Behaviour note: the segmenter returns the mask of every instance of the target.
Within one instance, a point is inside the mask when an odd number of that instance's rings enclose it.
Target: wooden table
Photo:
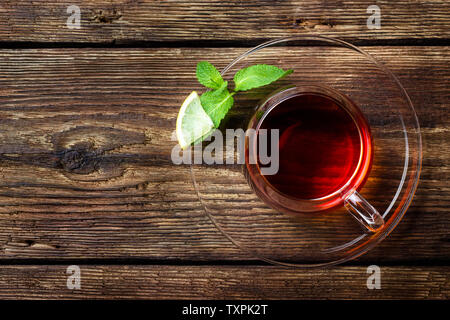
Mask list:
[[[322,0],[172,1],[78,0],[76,4],[81,10],[81,29],[70,29],[66,26],[68,2],[52,0],[34,2],[18,0],[0,2],[0,298],[164,298],[207,299],[258,298],[270,299],[329,298],[349,299],[448,298],[450,294],[449,178],[450,174],[449,63],[450,1],[326,1]],[[342,266],[308,271],[271,266],[255,260],[233,246],[215,228],[205,215],[193,190],[188,168],[173,165],[170,160],[170,138],[180,103],[195,84],[194,64],[200,60],[208,60],[222,68],[235,56],[264,39],[303,34],[317,34],[337,37],[358,44],[386,64],[400,79],[410,94],[420,120],[424,144],[423,170],[417,194],[404,219],[391,235],[371,252],[357,260]],[[378,264],[382,271],[382,290],[370,290],[366,288],[367,265]],[[376,3],[381,9],[381,29],[367,29],[367,6]],[[68,289],[66,269],[71,264],[81,268],[81,289]]]

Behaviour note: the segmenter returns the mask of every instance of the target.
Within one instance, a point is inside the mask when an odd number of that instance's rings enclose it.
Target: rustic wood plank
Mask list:
[[[381,266],[381,290],[369,290],[366,285],[368,275],[366,267],[341,267],[323,270],[303,270],[266,266],[116,266],[97,265],[80,266],[81,276],[81,290],[67,289],[67,281],[66,266],[60,265],[50,266],[3,266],[0,270],[0,299],[149,299],[324,299],[448,299],[450,294],[450,267],[406,267],[402,266],[394,267]]]
[[[169,49],[92,49],[86,50],[66,49],[0,50],[0,259],[53,258],[63,259],[100,258],[130,258],[208,260],[236,260],[253,258],[233,247],[213,226],[205,216],[194,192],[187,167],[173,165],[169,159],[173,143],[170,139],[179,105],[186,94],[196,87],[193,67],[198,60],[207,59],[222,67],[243,49]],[[379,47],[367,49],[382,60],[401,78],[416,106],[423,129],[425,157],[421,183],[417,195],[404,220],[385,242],[362,259],[366,261],[411,261],[427,259],[448,260],[450,251],[448,234],[449,216],[448,180],[450,169],[450,159],[448,103],[448,47]],[[280,54],[297,56],[298,52],[284,49]]]
[[[136,41],[220,40],[243,40],[282,37],[303,34],[320,34],[340,37],[349,40],[422,39],[448,39],[450,35],[448,26],[450,5],[447,1],[416,1],[405,0],[376,2],[381,9],[382,29],[367,29],[366,22],[369,16],[366,9],[376,3],[369,0],[347,1],[305,0],[272,1],[268,0],[234,1],[188,1],[184,0],[164,1],[147,0],[137,1],[116,0],[112,1],[82,0],[72,4],[79,5],[81,12],[81,29],[68,29],[65,22],[69,16],[66,12],[69,3],[54,0],[34,2],[21,0],[19,1],[3,1],[0,7],[0,41],[67,42],[118,43]]]

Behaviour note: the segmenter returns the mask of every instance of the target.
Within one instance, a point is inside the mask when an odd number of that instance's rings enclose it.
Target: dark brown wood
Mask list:
[[[214,227],[205,216],[192,187],[188,167],[172,165],[170,153],[174,143],[170,138],[175,126],[177,111],[186,94],[196,87],[194,68],[196,61],[207,59],[221,67],[244,50],[235,48],[211,49],[164,48],[160,49],[56,49],[0,50],[0,259],[30,259],[140,258],[164,260],[245,260],[253,258],[235,248]],[[385,261],[448,260],[450,251],[448,234],[449,216],[448,182],[450,165],[448,102],[448,47],[368,47],[368,51],[378,57],[399,76],[410,94],[419,114],[424,138],[424,165],[418,193],[404,220],[385,242],[361,259],[365,261]],[[300,52],[284,48],[279,54],[296,57]],[[309,49],[303,48],[306,58]],[[337,59],[334,64],[339,68],[340,63]],[[210,171],[203,173],[209,177]]]
[[[450,4],[446,1],[375,1],[368,0],[347,2],[319,0],[293,1],[275,1],[268,0],[234,1],[156,1],[152,0],[132,1],[115,0],[105,1],[83,0],[75,3],[56,1],[45,1],[33,2],[21,0],[19,1],[3,1],[0,5],[0,41],[61,42],[70,42],[117,43],[134,41],[223,40],[250,40],[306,34],[330,35],[350,40],[439,39],[446,39],[450,38],[449,19]],[[66,11],[69,4],[79,5],[81,12],[81,29],[68,29],[65,22],[69,16]],[[366,21],[371,14],[367,12],[367,8],[376,3],[381,9],[381,29],[367,29]]]
[[[450,294],[450,267],[423,267],[419,266],[409,267],[381,267],[381,290],[368,290],[366,283],[369,275],[366,267],[340,267],[322,270],[303,270],[266,266],[108,266],[101,265],[80,266],[81,276],[81,290],[67,289],[67,281],[66,266],[13,266],[0,267],[0,299],[16,298],[25,299],[189,299],[356,299],[448,299]]]
[[[448,1],[383,1],[269,0],[227,1],[83,0],[75,2],[18,0],[0,2],[0,42],[6,47],[17,47],[90,46],[85,44],[148,46],[158,45],[163,48],[0,50],[0,262],[5,265],[0,266],[0,299],[76,299],[80,298],[171,299],[450,299],[449,183],[450,178],[449,47],[398,46],[404,44],[441,45],[450,38]],[[379,46],[365,48],[391,68],[408,90],[419,116],[424,144],[423,168],[419,187],[412,205],[401,223],[387,239],[359,260],[363,264],[378,264],[381,268],[381,290],[367,290],[367,266],[348,266],[309,270],[284,268],[265,265],[221,265],[220,261],[253,260],[252,256],[239,250],[220,234],[205,215],[192,186],[188,167],[172,165],[169,155],[174,142],[170,139],[180,103],[191,90],[198,89],[194,73],[195,62],[206,59],[221,68],[246,49],[220,47],[225,45],[250,46],[263,39],[308,34],[331,36],[362,44],[391,44],[395,47]],[[375,171],[383,165],[390,165],[390,172],[366,184],[364,195],[383,194],[376,181],[389,186],[400,169],[384,154],[374,165]],[[306,47],[303,51],[281,50],[278,54],[296,61],[294,77],[302,76],[303,66],[323,63],[311,58]],[[204,168],[198,177],[215,185],[207,196],[222,196],[229,188],[213,168]],[[81,290],[67,290],[66,261],[81,266]],[[363,81],[354,74],[339,80],[366,90],[373,102],[382,97],[370,90],[380,84],[376,81]],[[381,7],[381,30],[369,30],[366,25],[368,5]],[[81,29],[67,29],[67,6],[77,4],[81,10]],[[238,202],[231,199],[216,203],[234,212],[253,199],[245,192]],[[257,229],[243,227],[249,218],[243,216],[235,224],[241,235],[258,240]],[[305,241],[279,253],[268,250],[279,258],[292,260],[309,237],[305,233]],[[328,57],[337,72],[346,64],[331,52]],[[280,224],[280,239],[289,234],[289,229]],[[178,260],[189,264],[201,261],[206,265],[176,265]],[[323,79],[324,74],[314,74],[310,80]],[[162,265],[139,265],[153,260]],[[220,48],[182,48],[202,45]],[[324,245],[334,239],[323,235]],[[19,265],[24,261],[42,265]]]

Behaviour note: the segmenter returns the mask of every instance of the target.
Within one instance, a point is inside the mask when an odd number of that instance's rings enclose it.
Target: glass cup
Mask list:
[[[315,173],[302,172],[310,177],[295,179],[297,172],[293,169],[280,177],[281,184],[310,184],[304,187],[314,189],[314,183],[309,183],[304,181],[319,180],[315,184],[329,184],[333,181],[326,176],[318,177],[325,168],[320,168],[335,162],[341,162],[343,167],[333,166],[331,171],[335,176],[337,171],[346,171],[343,177],[339,177],[339,184],[314,198],[300,198],[295,196],[295,192],[288,194],[280,190],[270,182],[272,174],[277,176],[278,172],[267,175],[261,169],[259,161],[249,161],[249,159],[258,159],[258,150],[263,142],[267,144],[267,139],[260,139],[247,137],[245,147],[246,163],[244,171],[249,183],[263,201],[275,209],[289,214],[310,213],[331,209],[343,204],[347,209],[367,231],[375,232],[385,224],[381,214],[357,191],[364,185],[370,171],[373,154],[373,144],[368,123],[359,108],[346,96],[331,88],[318,85],[299,86],[280,90],[272,94],[261,103],[249,122],[247,132],[253,132],[257,138],[266,118],[276,111],[278,111],[278,127],[283,126],[286,122],[294,124],[278,134],[286,136],[292,127],[305,126],[310,127],[302,130],[307,133],[298,139],[313,141],[306,145],[314,150],[302,150],[298,145],[292,145],[291,149],[284,152],[280,155],[280,150],[271,150],[271,154],[277,154],[281,157],[288,156],[290,160],[276,159],[278,163],[287,167],[295,167],[295,162],[299,162],[298,158],[305,158],[302,165],[307,166],[304,171],[310,170]],[[350,152],[346,145],[348,139],[334,142],[329,140],[336,140],[340,138],[338,131],[347,130],[354,125],[358,140]],[[282,103],[294,98],[303,96],[310,101],[305,102],[313,105],[304,106],[306,110],[297,110],[303,107],[299,105],[287,106],[291,114],[286,114],[287,110],[277,110],[284,107]],[[311,135],[320,134],[321,129],[330,131],[327,137],[307,137]],[[333,159],[338,155],[347,153],[355,153],[346,159]],[[328,126],[323,124],[325,116],[331,112],[335,119],[328,119]],[[305,119],[292,119],[292,114],[303,114]],[[350,121],[344,122],[345,118],[339,115],[344,113],[349,116]],[[356,158],[355,165],[350,165],[342,162],[351,162],[352,158]],[[335,148],[342,148],[342,152],[331,150],[333,142]],[[300,122],[309,120],[314,123],[308,125]],[[312,159],[305,155],[313,152]],[[295,190],[295,186],[288,186],[289,190]],[[320,145],[316,151],[314,144]],[[279,149],[279,142],[275,148]],[[272,130],[281,128],[268,128]],[[341,107],[343,112],[338,111]],[[329,125],[333,126],[331,131]]]

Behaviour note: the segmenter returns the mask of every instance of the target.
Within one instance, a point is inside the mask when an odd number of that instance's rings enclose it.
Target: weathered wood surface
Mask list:
[[[152,1],[103,1],[83,0],[76,3],[81,9],[81,29],[67,29],[67,3],[55,0],[34,2],[20,0],[0,2],[0,43],[14,48],[19,41],[25,46],[76,46],[80,44],[128,44],[133,47],[167,44],[173,48],[149,49],[64,49],[0,50],[0,264],[39,263],[44,265],[0,265],[0,298],[136,298],[159,299],[173,298],[198,299],[268,298],[277,299],[377,298],[448,299],[450,290],[448,264],[450,255],[449,220],[450,125],[449,110],[449,47],[366,47],[398,75],[410,94],[419,116],[424,142],[424,164],[417,194],[403,221],[387,239],[360,260],[364,263],[378,263],[382,271],[382,290],[368,290],[366,267],[347,266],[321,270],[303,270],[254,265],[221,266],[216,262],[254,259],[230,244],[206,218],[192,187],[188,168],[172,165],[170,160],[171,134],[180,102],[196,85],[193,67],[197,61],[207,59],[222,68],[244,48],[181,48],[178,41],[187,46],[227,45],[216,40],[231,40],[233,44],[250,46],[261,39],[309,34],[334,36],[357,43],[378,44],[442,44],[450,38],[448,1],[331,1],[317,0],[295,1]],[[66,289],[66,265],[54,265],[55,259],[81,265],[82,289],[78,292]],[[381,7],[381,30],[369,30],[366,25],[368,6],[374,3]],[[145,261],[162,263],[172,261],[208,261],[213,265],[138,265]],[[122,261],[124,265],[82,265],[86,258],[103,263]],[[377,83],[356,83],[369,89]],[[380,191],[369,183],[369,192]]]
[[[407,0],[391,1],[329,1],[325,0],[287,1],[258,0],[244,1],[235,0],[231,1],[216,0],[212,1],[162,1],[148,0],[136,1],[122,0],[104,1],[84,0],[75,2],[47,1],[32,2],[22,0],[18,1],[1,1],[0,6],[0,41],[53,42],[76,43],[84,42],[101,43],[116,43],[138,41],[217,40],[250,40],[316,33],[334,36],[349,40],[438,39],[449,39],[450,5],[449,1],[411,1]],[[69,15],[65,12],[70,4],[79,5],[81,12],[81,29],[67,29],[66,22]],[[381,10],[381,29],[367,29],[366,21],[371,14],[367,12],[367,8],[375,3]]]
[[[179,105],[187,93],[195,87],[194,66],[197,61],[207,59],[221,67],[244,49],[235,48],[213,49],[164,48],[158,49],[59,49],[0,50],[0,259],[32,259],[141,258],[159,260],[245,260],[253,258],[233,247],[214,227],[205,216],[194,192],[187,167],[172,165],[169,154],[174,143],[170,139]],[[450,161],[448,91],[450,74],[448,47],[371,47],[367,50],[378,57],[397,74],[409,92],[419,115],[424,139],[424,163],[419,190],[403,221],[388,239],[361,260],[366,261],[387,261],[448,260],[450,255],[448,199]],[[284,49],[282,54],[295,56],[299,53]]]
[[[81,290],[71,290],[67,288],[66,266],[61,265],[49,266],[23,266],[13,265],[0,268],[0,299],[12,298],[33,299],[150,299],[286,299],[448,299],[450,295],[450,267],[423,267],[419,266],[409,267],[381,267],[381,290],[369,290],[366,285],[368,275],[366,267],[340,267],[322,270],[303,270],[266,266],[113,266],[98,265],[80,266],[81,274]]]

